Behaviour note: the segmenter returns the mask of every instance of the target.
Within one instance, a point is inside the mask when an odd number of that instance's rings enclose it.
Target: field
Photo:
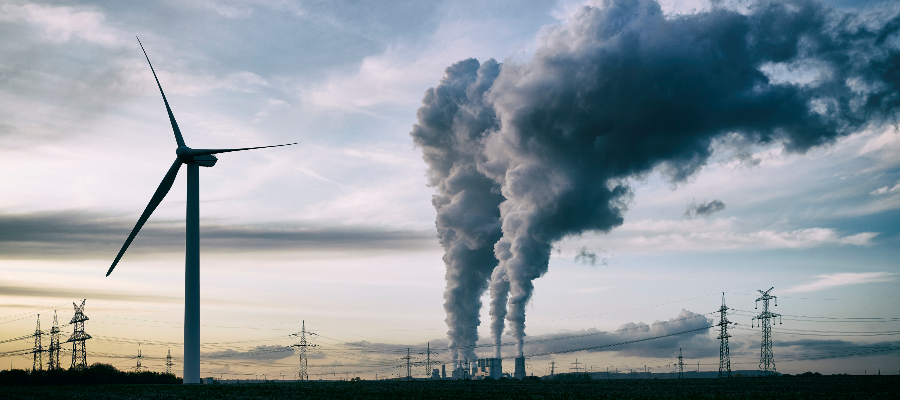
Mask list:
[[[643,399],[647,398],[752,399],[896,399],[900,390],[900,376],[825,376],[817,377],[653,380],[600,380],[573,383],[532,381],[518,382],[445,381],[431,382],[333,382],[277,383],[237,385],[126,385],[38,386],[0,387],[0,397],[7,399],[45,399],[55,398],[78,399],[344,399],[367,398],[466,399],[492,400],[507,399]]]

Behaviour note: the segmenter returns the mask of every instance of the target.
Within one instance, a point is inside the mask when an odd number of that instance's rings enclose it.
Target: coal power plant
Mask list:
[[[468,360],[475,360],[475,342],[488,333],[493,343],[493,358],[501,359],[501,336],[514,337],[515,376],[521,376],[526,334],[526,308],[533,297],[535,280],[548,273],[551,252],[559,241],[586,233],[606,234],[623,225],[634,190],[630,183],[658,171],[673,187],[693,179],[710,161],[717,142],[739,153],[755,146],[780,143],[784,154],[803,154],[869,127],[894,124],[900,104],[896,94],[900,88],[900,57],[889,39],[900,27],[897,17],[864,26],[844,23],[859,16],[842,13],[813,1],[758,1],[741,11],[713,4],[709,10],[669,18],[656,0],[604,0],[597,7],[582,6],[567,22],[547,32],[530,59],[519,62],[467,59],[448,66],[439,84],[425,92],[411,135],[428,166],[428,185],[436,189],[433,201],[438,239],[443,248],[446,279],[444,308],[453,363],[463,376]],[[766,75],[776,64],[790,70],[814,61],[829,66],[812,85]],[[724,211],[725,202],[714,200],[688,210],[688,216]],[[485,330],[480,318],[484,292],[488,292],[490,321]],[[868,83],[851,85],[858,78]]]

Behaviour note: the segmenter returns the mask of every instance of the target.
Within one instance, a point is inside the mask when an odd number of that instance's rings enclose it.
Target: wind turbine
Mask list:
[[[177,144],[176,158],[152,197],[106,274],[109,276],[142,227],[170,190],[182,165],[187,164],[186,246],[185,269],[184,351],[184,364],[183,383],[188,384],[200,384],[200,288],[199,217],[199,167],[213,167],[218,159],[212,154],[291,145],[295,143],[281,145],[231,149],[192,149],[186,145],[148,56],[142,45],[138,39],[162,95]]]

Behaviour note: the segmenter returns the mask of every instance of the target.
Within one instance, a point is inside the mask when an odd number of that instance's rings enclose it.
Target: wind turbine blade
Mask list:
[[[298,144],[299,143],[288,143],[290,144],[285,144],[269,146],[254,147],[248,148],[224,149],[190,149],[185,151],[185,154],[192,156],[209,155],[230,152],[249,150],[256,149],[269,148],[286,146]]]
[[[168,171],[130,234],[106,274],[106,276],[109,276],[123,255],[149,217],[165,197],[171,188],[175,180],[182,163],[181,159],[176,159]]]
[[[139,43],[144,53],[155,79],[160,91],[166,107],[167,111],[173,130],[176,140],[178,146],[186,146],[179,128],[172,112],[168,103],[165,95],[157,77],[147,54],[138,38]]]

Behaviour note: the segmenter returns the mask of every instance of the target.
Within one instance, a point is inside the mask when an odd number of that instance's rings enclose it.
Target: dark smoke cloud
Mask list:
[[[502,236],[493,247],[497,263],[490,282],[493,341],[499,343],[506,323],[518,342],[517,353],[521,355],[525,334],[525,308],[533,293],[533,280],[546,273],[553,242],[588,231],[607,232],[622,224],[632,192],[627,180],[659,171],[675,186],[694,175],[709,162],[715,142],[746,146],[779,143],[788,152],[801,153],[866,127],[897,122],[900,82],[900,18],[895,11],[865,15],[835,10],[811,0],[761,1],[751,3],[738,12],[716,3],[708,10],[689,15],[665,16],[655,0],[605,0],[597,7],[583,7],[565,24],[547,29],[532,60],[519,64],[506,62],[484,96],[458,96],[454,110],[478,110],[476,115],[495,115],[492,124],[443,113],[446,129],[435,132],[443,137],[429,137],[428,148],[417,139],[434,174],[452,168],[431,158],[434,153],[466,151],[464,166],[476,163],[476,170],[496,185],[481,182],[475,173],[452,192],[501,193],[500,214]],[[454,74],[458,64],[449,69],[440,86],[469,87],[473,74]],[[419,115],[419,126],[427,125],[434,96],[429,90]],[[816,78],[807,82],[791,81],[789,71],[812,71]],[[472,291],[481,291],[479,278]],[[445,255],[450,262],[465,262]]]
[[[451,346],[460,349],[450,356],[454,360],[475,359],[472,347],[478,339],[477,328],[480,324],[481,297],[486,289],[490,275],[497,263],[492,248],[500,237],[499,205],[503,199],[499,192],[499,186],[477,170],[477,166],[484,158],[481,152],[485,135],[498,126],[498,121],[492,108],[485,104],[484,97],[500,70],[500,65],[491,59],[481,65],[477,60],[469,59],[447,68],[445,76],[437,87],[428,90],[417,114],[418,122],[411,133],[416,145],[420,147],[429,166],[429,185],[435,187],[437,192],[432,201],[437,212],[436,225],[440,242],[445,251],[446,277],[445,303],[446,319]]]
[[[684,214],[686,218],[691,218],[692,214],[698,216],[707,216],[725,209],[725,203],[719,200],[713,200],[707,203],[701,203],[699,204],[693,203],[689,205]]]

